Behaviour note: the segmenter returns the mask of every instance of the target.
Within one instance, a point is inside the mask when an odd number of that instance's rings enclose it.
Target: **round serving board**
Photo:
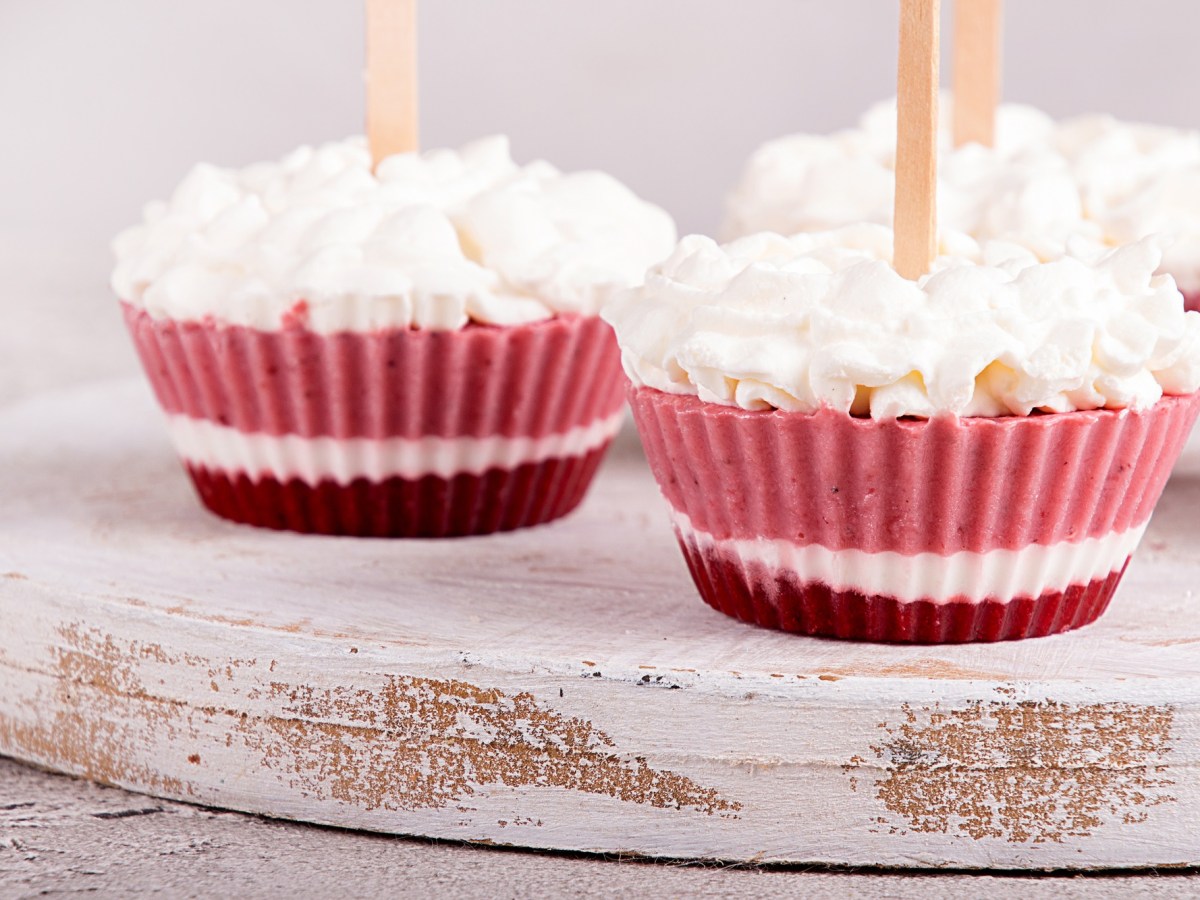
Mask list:
[[[913,647],[853,644],[783,635],[743,625],[706,608],[696,597],[634,436],[623,434],[584,507],[561,523],[495,537],[438,541],[354,540],[265,532],[228,524],[202,512],[168,446],[159,416],[141,383],[124,382],[47,395],[0,413],[0,752],[46,767],[164,797],[315,823],[517,846],[689,858],[879,866],[1040,868],[1190,865],[1200,863],[1200,508],[1200,454],[1194,448],[1171,484],[1108,615],[1075,634],[999,645]]]

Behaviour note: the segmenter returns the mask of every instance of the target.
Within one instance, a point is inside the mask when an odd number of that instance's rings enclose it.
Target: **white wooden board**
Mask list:
[[[492,538],[428,542],[363,541],[263,532],[227,524],[200,511],[170,450],[148,392],[135,381],[42,396],[0,414],[0,751],[47,767],[169,798],[331,825],[522,846],[676,857],[859,865],[1038,868],[1200,864],[1200,629],[1195,591],[1200,585],[1200,454],[1190,449],[1110,610],[1101,622],[1075,634],[1024,642],[944,648],[862,645],[787,636],[739,624],[708,609],[695,596],[635,440],[626,434],[582,510],[559,524]]]

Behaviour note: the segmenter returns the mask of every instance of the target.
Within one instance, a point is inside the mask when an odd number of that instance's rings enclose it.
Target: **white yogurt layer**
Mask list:
[[[624,411],[569,430],[539,438],[521,436],[389,438],[385,439],[282,436],[247,432],[182,415],[169,416],[168,427],[175,448],[185,463],[234,476],[242,473],[253,479],[269,476],[281,482],[297,479],[314,486],[326,480],[345,485],[361,478],[376,482],[395,477],[414,480],[431,475],[449,479],[461,474],[481,475],[491,469],[512,470],[522,465],[582,456],[607,444],[619,430]]]
[[[868,595],[886,596],[909,602],[919,600],[946,601],[965,598],[976,602],[991,598],[1005,603],[1019,597],[1039,597],[1042,593],[1064,591],[1073,585],[1086,585],[1120,571],[1140,543],[1146,523],[1100,537],[1048,545],[1029,545],[1018,550],[962,551],[945,556],[932,553],[909,555],[888,551],[869,553],[858,549],[831,550],[819,545],[800,545],[784,540],[760,539],[720,539],[694,527],[685,513],[671,510],[676,531],[683,542],[704,552],[713,552],[746,565],[760,565],[775,573],[794,575],[801,583],[821,582],[836,591],[855,591]]]
[[[785,238],[774,234],[753,235],[722,246],[700,235],[683,238],[673,255],[651,270],[643,286],[618,293],[603,314],[615,328],[627,374],[635,384],[752,410],[773,408],[810,413],[824,407],[873,418],[1026,415],[1032,412],[1149,407],[1165,394],[1186,394],[1200,389],[1200,313],[1184,313],[1181,295],[1170,276],[1154,275],[1162,260],[1161,242],[1150,238],[1115,250],[1076,239],[1063,257],[1044,263],[1028,248],[997,241],[980,244],[963,235],[943,233],[942,254],[929,275],[913,283],[891,269],[892,233],[884,226],[864,225]]]
[[[296,320],[319,332],[405,327],[450,330],[475,322],[510,326],[570,313],[595,314],[612,288],[639,282],[646,268],[666,255],[675,243],[674,223],[664,211],[641,200],[612,177],[596,171],[565,174],[543,161],[519,167],[511,158],[507,138],[493,137],[453,150],[399,155],[383,160],[374,173],[364,138],[299,149],[282,159],[237,170],[205,165],[195,167],[167,202],[148,205],[144,223],[121,233],[113,244],[118,259],[112,282],[118,297],[157,316],[181,320],[212,319],[271,331]]]

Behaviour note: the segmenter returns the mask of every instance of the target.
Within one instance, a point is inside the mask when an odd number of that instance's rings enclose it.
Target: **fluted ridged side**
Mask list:
[[[1005,602],[996,600],[905,601],[883,595],[834,590],[822,582],[802,582],[794,573],[770,570],[760,564],[744,562],[682,540],[680,544],[699,592],[707,604],[730,616],[752,624],[807,635],[880,642],[933,644],[1002,641],[1044,636],[1074,629],[1095,621],[1107,607],[1125,569],[1099,579],[1035,597],[1016,597]]]
[[[179,322],[157,319],[126,304],[125,319],[154,391],[166,412],[212,421],[250,433],[312,437],[545,437],[610,416],[622,405],[620,356],[610,327],[597,317],[567,317],[513,327],[470,326],[458,331],[393,330],[323,335],[297,328],[269,332],[208,322]]]
[[[1200,410],[1200,395],[1166,398],[1146,411],[1094,411],[1020,418],[874,422],[826,410],[818,413],[750,412],[638,387],[629,396],[650,465],[668,502],[699,530],[718,540],[767,538],[840,550],[942,555],[1074,542],[1135,528],[1147,522]],[[1105,610],[1125,568],[1035,596],[990,596],[981,600],[939,592],[917,599],[835,588],[811,575],[750,560],[680,535],[680,543],[700,594],[714,608],[750,623],[805,634],[874,641],[936,643],[1007,640],[1058,633],[1092,622]]]
[[[143,311],[124,304],[126,322],[155,393],[166,411],[256,434],[336,438],[544,438],[611,418],[624,402],[619,355],[610,327],[596,317],[570,317],[508,328],[472,327],[453,332],[398,330],[322,335],[298,328],[267,332],[212,323],[156,320]],[[330,479],[316,484],[188,466],[203,503],[219,515],[247,524],[306,532],[367,536],[447,536],[488,533],[537,524],[565,515],[580,503],[609,443],[585,454],[450,477],[359,479],[344,485]]]
[[[243,474],[189,467],[189,473],[204,505],[216,514],[239,523],[275,529],[321,534],[367,537],[447,537],[488,534],[545,523],[568,514],[580,504],[605,453],[606,445],[581,456],[523,465],[511,470],[492,469],[481,475],[462,474],[449,479],[429,475],[419,479],[389,478],[378,482],[359,478],[345,485],[327,479],[314,486],[297,479],[282,482],[270,476],[253,480]]]
[[[892,551],[904,554],[974,552],[1076,541],[1138,526],[1148,520],[1200,409],[1200,395],[1166,398],[1145,411],[1093,411],[1026,417],[884,421],[858,419],[828,410],[812,414],[748,411],[701,402],[696,398],[638,388],[631,392],[631,403],[650,465],[669,504],[689,517],[692,526],[718,539],[767,537],[839,550]]]

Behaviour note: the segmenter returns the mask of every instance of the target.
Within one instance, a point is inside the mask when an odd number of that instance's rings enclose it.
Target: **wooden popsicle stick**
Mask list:
[[[994,144],[995,112],[999,100],[1001,71],[1000,50],[1001,42],[1002,0],[957,0],[954,12],[953,84],[954,98],[953,134],[955,147],[972,142],[990,146]]]
[[[366,121],[369,145],[374,166],[387,157],[398,153],[415,152],[418,148],[418,113],[416,0],[366,0]]]
[[[927,272],[936,252],[936,195],[940,12],[940,0],[901,0],[898,85],[898,110],[894,223],[894,267],[903,277],[915,280]]]

